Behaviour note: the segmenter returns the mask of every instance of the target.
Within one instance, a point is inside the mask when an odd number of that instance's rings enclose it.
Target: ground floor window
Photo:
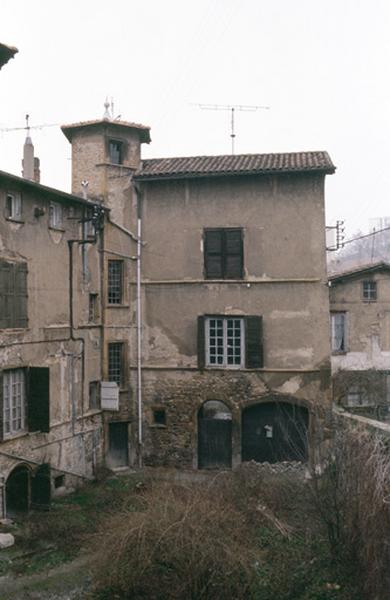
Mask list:
[[[228,318],[222,317],[220,318],[210,317],[206,319],[206,364],[209,366],[234,366],[238,367],[243,366],[244,346],[244,330],[242,318]]]
[[[25,369],[15,369],[3,372],[3,432],[5,438],[21,432],[25,431],[26,427],[26,402],[25,379]]]

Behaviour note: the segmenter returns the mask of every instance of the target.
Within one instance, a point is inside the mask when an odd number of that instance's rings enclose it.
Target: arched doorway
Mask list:
[[[253,460],[257,462],[266,462],[273,463],[283,461],[299,460],[303,461],[307,460],[308,412],[306,408],[290,403],[273,401],[259,404],[244,409],[242,415],[242,461]]]
[[[221,401],[211,400],[204,403],[198,413],[198,468],[230,468],[232,461],[232,417],[230,409]]]
[[[20,512],[24,512],[28,511],[30,503],[30,469],[25,465],[20,465],[13,470],[8,477],[6,483],[6,506],[7,516],[11,517]]]

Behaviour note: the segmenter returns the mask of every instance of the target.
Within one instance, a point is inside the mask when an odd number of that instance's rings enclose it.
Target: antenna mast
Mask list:
[[[254,112],[260,109],[269,110],[270,108],[269,106],[249,105],[230,105],[208,104],[197,104],[197,106],[203,110],[209,110],[230,111],[231,115],[230,122],[230,127],[231,149],[233,155],[235,152],[235,139],[236,135],[235,130],[235,112],[238,111],[246,112],[247,111]]]

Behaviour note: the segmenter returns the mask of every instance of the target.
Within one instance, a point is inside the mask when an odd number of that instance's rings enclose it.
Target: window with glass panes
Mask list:
[[[120,388],[123,383],[124,378],[123,359],[123,343],[114,342],[116,343],[108,343],[108,380],[117,383]]]
[[[108,260],[108,304],[122,304],[123,298],[123,260]]]
[[[22,369],[15,369],[3,372],[3,433],[4,437],[11,436],[19,432],[23,432],[26,428],[26,404],[25,381],[25,371]]]
[[[206,366],[239,367],[243,366],[244,356],[244,322],[242,318],[228,317],[208,317],[206,320]]]
[[[366,280],[362,282],[362,286],[363,298],[366,301],[376,301],[377,299],[377,282],[375,281],[370,280]]]

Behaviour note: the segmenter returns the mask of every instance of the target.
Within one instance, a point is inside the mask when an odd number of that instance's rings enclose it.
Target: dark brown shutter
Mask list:
[[[27,327],[27,267],[26,263],[16,263],[14,266],[14,320],[13,327],[19,328],[23,328]]]
[[[224,276],[228,279],[233,279],[242,278],[243,274],[243,250],[242,229],[233,229],[231,230],[225,230],[225,257]]]
[[[44,510],[49,510],[51,499],[51,471],[50,464],[44,463],[37,468],[31,480],[31,507],[35,509]]]
[[[197,338],[198,360],[198,369],[204,369],[205,365],[205,316],[198,316],[197,323]]]
[[[220,230],[205,230],[204,235],[205,235],[204,239],[205,245],[204,249],[205,269],[205,274],[206,278],[214,279],[223,278],[223,230],[219,229]]]
[[[2,441],[3,440],[4,432],[3,417],[4,419],[4,412],[3,385],[3,375],[1,371],[0,374],[0,441]]]
[[[14,273],[13,264],[4,261],[0,261],[0,328],[9,328],[13,327],[13,306],[14,284]]]
[[[49,379],[50,369],[45,367],[32,367],[27,370],[27,393],[28,415],[28,427],[29,431],[39,431],[48,433],[50,429],[50,390]]]
[[[263,338],[262,317],[258,316],[249,316],[245,318],[245,344],[246,346],[245,363],[246,368],[262,368],[264,363],[263,358]]]

